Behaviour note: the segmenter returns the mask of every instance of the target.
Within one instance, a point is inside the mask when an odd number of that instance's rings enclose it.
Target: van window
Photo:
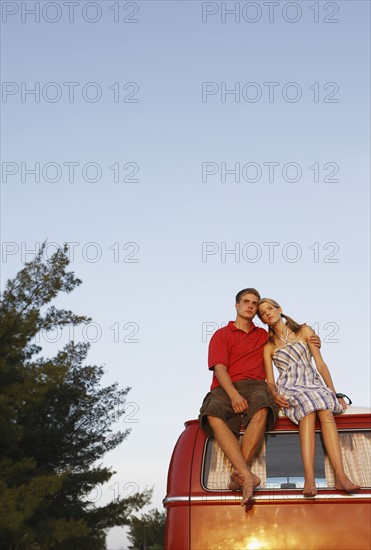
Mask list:
[[[261,478],[260,489],[298,489],[304,486],[304,475],[300,451],[299,433],[295,432],[284,432],[277,431],[267,433],[263,442],[260,452],[253,462],[252,471]],[[371,467],[370,463],[371,447],[371,433],[366,431],[339,432],[339,436],[345,471],[352,480],[363,487],[371,487]],[[211,491],[220,491],[227,490],[232,466],[213,437],[207,439],[205,448],[202,479],[204,488]],[[317,486],[324,488],[334,488],[334,473],[323,445],[321,433],[317,431],[316,438],[315,472]]]
[[[265,485],[284,489],[300,487],[304,479],[304,470],[301,458],[299,435],[293,432],[288,433],[269,433],[265,439],[265,472],[263,473],[265,480]],[[324,453],[320,434],[316,433],[315,473],[315,475],[318,487],[326,486],[325,466]]]

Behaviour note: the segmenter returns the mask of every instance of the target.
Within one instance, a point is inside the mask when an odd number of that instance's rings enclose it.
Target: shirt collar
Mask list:
[[[228,325],[227,325],[230,330],[233,331],[241,331],[247,334],[251,333],[252,331],[256,329],[256,326],[252,321],[251,326],[249,332],[247,333],[241,329],[235,326],[234,323],[236,321],[229,321]]]

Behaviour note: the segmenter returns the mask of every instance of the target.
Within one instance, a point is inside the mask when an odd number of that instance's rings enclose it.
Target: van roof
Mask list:
[[[371,409],[370,407],[358,406],[350,405],[345,411],[345,412],[340,415],[336,415],[336,417],[350,416],[355,415],[370,415],[371,413]],[[187,426],[191,424],[197,424],[199,420],[195,419],[190,419],[185,422],[184,425]],[[285,418],[284,415],[279,414],[279,418]]]
[[[353,406],[349,406],[343,414],[370,414],[371,412],[371,408],[367,407],[355,406],[351,405]]]

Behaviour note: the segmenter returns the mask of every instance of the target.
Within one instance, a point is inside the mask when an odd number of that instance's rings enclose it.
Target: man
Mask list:
[[[268,336],[265,330],[254,325],[252,321],[257,311],[260,295],[255,288],[246,288],[237,293],[235,306],[237,314],[235,322],[230,321],[227,326],[216,331],[210,341],[209,348],[209,369],[213,371],[213,378],[210,391],[206,396],[200,410],[199,421],[202,428],[208,435],[213,435],[234,468],[229,487],[233,490],[242,489],[242,506],[246,504],[253,494],[253,490],[260,484],[260,479],[251,472],[251,463],[260,446],[266,429],[271,430],[275,425],[278,414],[278,408],[266,385],[263,352]],[[244,427],[245,431],[240,445],[238,440],[241,423]]]

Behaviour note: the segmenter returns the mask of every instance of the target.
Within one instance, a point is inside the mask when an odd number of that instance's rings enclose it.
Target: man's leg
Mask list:
[[[245,430],[241,444],[241,452],[250,471],[252,462],[256,453],[260,447],[264,436],[269,410],[268,408],[262,408],[257,411],[250,421]],[[237,469],[232,473],[230,488],[236,490],[242,486],[242,477]],[[254,473],[253,475],[256,481],[255,486],[259,485],[261,480]]]
[[[269,408],[262,408],[257,411],[249,423],[245,431],[242,439],[241,448],[243,456],[249,468],[251,467],[252,461],[256,453],[259,449],[265,432]]]
[[[242,487],[242,494],[243,496],[241,505],[245,505],[252,496],[254,488],[261,481],[252,473],[247,465],[241,450],[241,448],[237,439],[225,422],[218,417],[208,416],[208,420],[214,434],[216,440],[227,457],[235,468],[243,478]]]

